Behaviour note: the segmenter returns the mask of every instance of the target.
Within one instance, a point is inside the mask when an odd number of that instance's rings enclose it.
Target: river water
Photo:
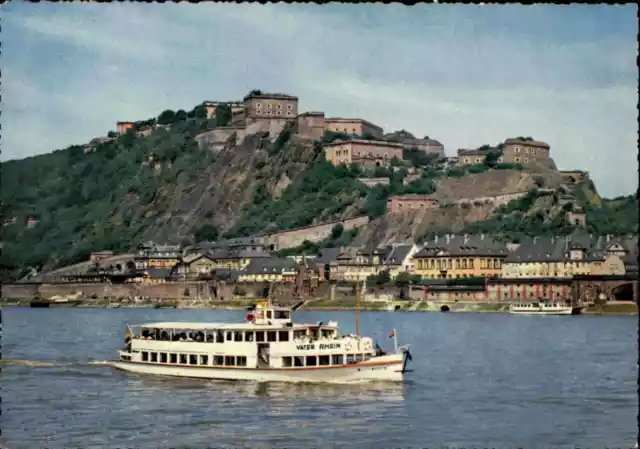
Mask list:
[[[638,426],[637,317],[528,317],[486,313],[362,312],[361,332],[376,337],[384,349],[393,346],[388,333],[396,327],[400,344],[412,344],[413,370],[403,384],[333,385],[267,384],[160,378],[130,374],[87,362],[113,359],[123,343],[125,324],[152,321],[242,321],[245,311],[158,309],[3,309],[2,365],[2,409],[0,442],[8,448],[131,447],[145,448],[248,447],[342,447],[346,448],[433,447],[632,447],[637,440]],[[354,331],[354,312],[296,312],[296,321],[340,321],[344,333]],[[15,364],[12,360],[50,363]]]

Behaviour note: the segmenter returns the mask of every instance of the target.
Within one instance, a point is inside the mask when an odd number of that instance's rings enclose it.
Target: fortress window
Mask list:
[[[167,354],[168,353],[160,353],[160,363],[167,363],[167,358],[168,360]]]
[[[292,116],[292,112],[290,111],[288,111],[287,114],[287,116]]]
[[[261,109],[261,103],[257,103],[256,105],[256,109]]]
[[[332,364],[335,365],[340,365],[344,364],[344,356],[340,354],[338,355],[332,355]]]
[[[233,356],[224,356],[224,365],[227,366],[235,366],[235,357]]]
[[[247,366],[247,360],[246,356],[237,356],[236,361],[236,366]]]
[[[177,354],[173,353],[172,352],[169,356],[170,363],[175,364],[179,363],[178,362],[178,358]]]
[[[282,366],[285,367],[292,367],[293,360],[292,357],[291,357],[286,356],[282,358]]]
[[[288,104],[287,107],[287,109],[291,110],[292,109],[292,105],[290,104]]]
[[[147,351],[142,351],[142,360],[143,362],[147,362],[149,357]]]
[[[330,365],[330,356],[328,355],[321,355],[323,356],[319,356],[319,365],[322,366],[326,366]]]
[[[282,109],[282,104],[278,103],[276,106],[276,109]]]
[[[155,352],[151,352],[150,354],[150,358],[151,362],[157,363],[158,361],[158,354]]]
[[[520,160],[520,158],[519,157],[515,157],[514,160],[517,164]]]
[[[306,356],[306,366],[317,366],[317,357],[315,356]]]
[[[216,355],[217,356],[213,356],[213,365],[216,366],[222,366],[224,363],[224,358],[225,357]]]
[[[200,355],[200,365],[208,365],[208,355]]]
[[[197,355],[193,354],[190,354],[189,357],[189,364],[193,365],[197,365]]]
[[[525,163],[529,161],[529,159],[525,157],[524,160]]]
[[[187,364],[187,355],[185,354],[180,354],[179,358],[180,362],[180,364]]]

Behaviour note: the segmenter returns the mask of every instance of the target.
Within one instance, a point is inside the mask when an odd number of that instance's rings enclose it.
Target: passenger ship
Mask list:
[[[578,314],[582,310],[578,307],[574,307],[570,305],[557,302],[553,302],[539,301],[541,302],[527,303],[514,303],[509,306],[509,312],[513,314],[526,315],[569,315]]]
[[[199,378],[234,380],[343,383],[374,381],[402,381],[408,363],[412,358],[408,345],[398,348],[395,329],[391,336],[394,340],[394,353],[386,353],[370,338],[357,335],[341,335],[337,322],[306,324],[293,324],[290,308],[272,306],[269,300],[250,307],[244,324],[164,322],[128,326],[125,338],[126,348],[120,351],[120,359],[111,363],[115,368],[136,373]],[[359,313],[356,327],[359,335]]]

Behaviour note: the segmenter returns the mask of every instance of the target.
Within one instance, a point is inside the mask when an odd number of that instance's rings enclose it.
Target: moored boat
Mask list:
[[[575,307],[570,304],[558,302],[538,301],[540,302],[524,303],[514,303],[509,305],[509,313],[520,315],[572,315],[579,314],[581,307]]]
[[[348,383],[385,380],[402,382],[408,363],[412,358],[408,345],[398,348],[395,329],[391,336],[394,340],[394,353],[385,353],[372,338],[351,334],[341,336],[338,322],[293,323],[291,308],[273,307],[268,300],[250,308],[244,323],[203,323],[163,322],[128,326],[125,340],[127,347],[120,351],[120,359],[111,363],[115,368],[136,373],[170,376],[233,380]]]

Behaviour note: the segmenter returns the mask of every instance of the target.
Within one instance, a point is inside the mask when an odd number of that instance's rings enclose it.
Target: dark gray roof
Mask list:
[[[265,259],[255,259],[250,262],[250,264],[241,272],[247,274],[256,274],[265,273],[269,274],[282,273],[283,270],[289,270],[296,269],[298,264],[293,259],[267,258]]]
[[[217,249],[210,252],[209,255],[212,259],[249,259],[268,258],[272,257],[271,254],[265,251],[238,250],[228,249]]]
[[[493,256],[503,256],[507,254],[506,245],[486,235],[450,235],[448,241],[446,236],[441,235],[428,242],[414,257],[418,257],[432,256],[437,254],[441,251],[454,256],[460,256],[471,255],[478,256],[482,255]]]
[[[172,269],[168,268],[148,268],[144,270],[151,278],[158,279],[163,279],[167,278],[171,275],[172,271]]]
[[[320,254],[315,260],[314,258],[316,264],[327,264],[336,260],[340,253],[341,249],[339,248],[324,248],[320,250]]]
[[[404,261],[411,251],[414,245],[396,245],[391,247],[390,247],[386,254],[384,261],[384,265],[400,265]]]

